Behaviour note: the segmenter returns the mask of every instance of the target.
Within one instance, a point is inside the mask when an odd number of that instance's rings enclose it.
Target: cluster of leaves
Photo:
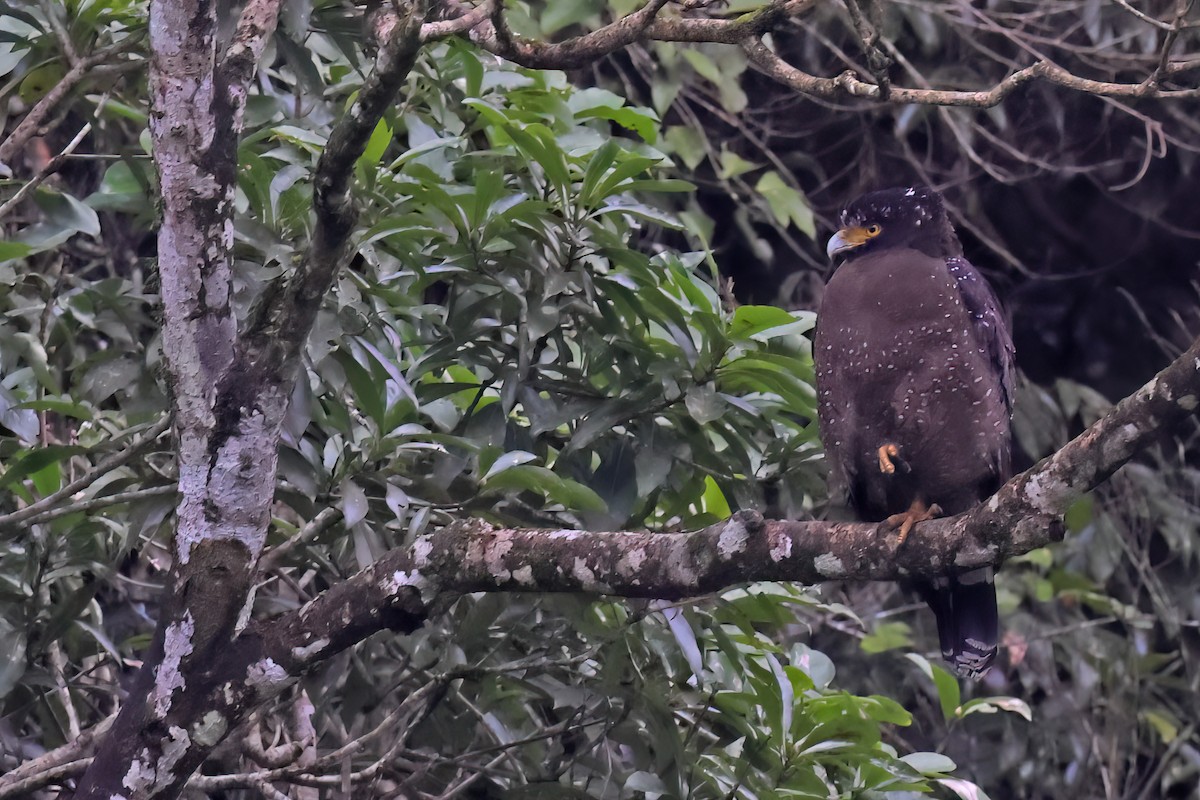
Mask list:
[[[731,506],[760,504],[759,482],[775,481],[802,507],[819,491],[808,340],[813,315],[757,306],[722,307],[714,264],[701,253],[646,252],[636,245],[643,227],[682,225],[641,198],[689,189],[685,182],[651,177],[662,163],[655,116],[601,89],[574,90],[561,75],[484,66],[475,50],[448,43],[426,53],[404,114],[382,122],[358,167],[366,201],[356,261],[342,278],[310,344],[311,379],[298,389],[287,428],[297,436],[280,469],[300,498],[339,493],[352,530],[420,532],[438,509],[488,515],[497,521],[604,526],[692,526],[723,517]],[[241,188],[249,208],[241,237],[248,291],[263,259],[283,266],[303,239],[309,188],[305,183],[323,139],[318,122],[290,120],[264,126],[244,142]],[[641,141],[611,135],[613,128],[637,133]],[[382,500],[371,513],[363,498]]]
[[[147,229],[149,204],[139,137],[145,116],[99,93],[79,97],[51,133],[18,150],[3,184],[6,215],[0,247],[0,540],[0,692],[7,712],[34,720],[47,746],[61,741],[69,715],[61,699],[46,694],[57,681],[51,663],[68,664],[72,672],[100,669],[76,688],[110,684],[112,667],[141,644],[143,621],[119,623],[114,639],[113,620],[97,597],[112,593],[118,580],[117,565],[155,534],[172,505],[168,493],[173,469],[169,457],[143,454],[139,461],[113,468],[44,513],[16,523],[9,514],[57,492],[89,472],[97,461],[121,449],[166,412],[166,398],[156,379],[154,297],[137,269],[121,275],[115,254],[96,245],[135,242]],[[66,63],[50,17],[42,9],[0,4],[0,81],[7,111],[35,104],[62,79]],[[137,21],[137,3],[72,5],[72,15],[62,20],[64,35],[103,47]],[[90,119],[85,149],[110,155],[115,162],[100,174],[84,161],[70,163],[15,204],[9,201],[52,156]],[[127,499],[114,512],[105,504],[120,494]],[[19,117],[4,122],[10,134]],[[4,731],[10,737],[22,728],[19,724]]]

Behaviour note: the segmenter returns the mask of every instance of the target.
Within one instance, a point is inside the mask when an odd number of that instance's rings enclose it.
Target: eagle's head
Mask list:
[[[908,247],[936,257],[961,256],[962,249],[947,215],[941,194],[928,186],[915,186],[887,189],[866,194],[849,204],[840,215],[841,229],[828,241],[827,254],[831,259],[843,254],[847,260],[884,249]]]

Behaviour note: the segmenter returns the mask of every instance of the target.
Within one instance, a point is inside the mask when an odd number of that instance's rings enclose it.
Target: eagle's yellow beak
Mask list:
[[[827,246],[827,257],[831,259],[838,254],[858,247],[867,242],[872,236],[865,227],[856,227],[843,228],[836,232],[829,240]]]

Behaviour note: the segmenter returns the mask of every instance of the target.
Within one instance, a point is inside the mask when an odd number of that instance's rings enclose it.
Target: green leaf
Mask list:
[[[553,501],[561,503],[568,508],[581,511],[605,511],[607,507],[603,500],[592,490],[572,480],[564,479],[545,467],[521,464],[496,472],[483,482],[486,489],[493,490],[517,489],[536,492]]]
[[[721,179],[726,180],[757,169],[760,165],[750,162],[723,146],[720,156],[720,169],[718,174]]]
[[[781,226],[792,224],[811,238],[815,238],[815,223],[812,211],[802,193],[787,184],[776,171],[769,171],[760,178],[755,187],[756,191],[766,199],[776,221]]]
[[[935,783],[952,791],[962,800],[990,800],[988,795],[979,787],[973,783],[964,780],[953,778],[940,778]]]
[[[140,179],[128,161],[118,161],[107,168],[98,189],[86,199],[86,205],[95,210],[112,210],[135,214],[146,211],[148,206],[144,177]]]
[[[19,630],[0,615],[0,699],[6,697],[13,689],[26,671],[26,637],[23,631]]]
[[[732,512],[724,494],[714,479],[710,476],[705,476],[704,483],[705,488],[702,501],[702,508],[719,519],[726,519],[731,516]]]
[[[576,113],[578,119],[597,118],[609,120],[637,134],[641,139],[649,144],[655,144],[658,138],[659,118],[649,110],[624,106],[620,107],[598,106]]]
[[[363,490],[356,482],[347,478],[341,483],[341,505],[343,513],[343,521],[346,528],[352,528],[365,518],[369,510],[369,502],[367,496]]]
[[[45,224],[68,231],[84,233],[91,236],[98,236],[100,232],[99,218],[95,210],[73,196],[48,189],[44,186],[39,188],[35,194],[35,200],[45,215]]]
[[[362,169],[370,170],[381,161],[393,139],[393,130],[386,120],[380,119],[372,133],[362,154],[357,161],[357,165]]]
[[[532,453],[524,451],[517,450],[506,452],[499,456],[488,466],[482,480],[486,481],[493,476],[510,468],[537,460],[537,456]]]
[[[645,771],[638,771],[630,774],[625,782],[624,791],[631,794],[636,793],[643,795],[648,800],[655,800],[671,793],[669,789],[659,776]]]
[[[8,487],[51,465],[55,465],[75,455],[87,452],[87,448],[71,445],[51,445],[34,449],[20,451],[14,458],[4,465],[5,471],[0,477],[0,488]]]
[[[347,351],[340,349],[333,354],[344,371],[358,404],[369,417],[382,427],[386,411],[384,391],[385,387]]]
[[[19,402],[10,390],[0,384],[0,425],[9,430],[28,443],[36,440],[40,431],[38,418],[34,410]]]
[[[579,195],[580,203],[585,207],[590,207],[595,197],[595,191],[602,178],[615,161],[617,156],[621,151],[621,147],[616,138],[609,140],[594,152],[586,168]]]
[[[719,67],[707,54],[696,48],[688,48],[681,51],[683,57],[696,72],[707,80],[714,84],[719,84],[724,80]]]
[[[628,156],[614,167],[598,184],[593,193],[586,197],[581,197],[581,203],[586,207],[590,207],[621,191],[624,183],[635,176],[643,173],[659,162],[659,159],[640,156]]]
[[[910,653],[905,656],[919,668],[934,684],[938,695],[940,707],[944,719],[948,721],[957,717],[961,700],[961,690],[958,680],[946,670],[939,665],[932,664],[920,654]]]
[[[1064,516],[1064,522],[1068,531],[1073,534],[1081,532],[1086,526],[1092,522],[1095,516],[1095,498],[1090,492],[1081,497],[1070,505]]]
[[[24,258],[35,251],[35,247],[25,243],[8,241],[0,241],[0,261]]]
[[[54,604],[52,613],[37,641],[38,648],[44,650],[46,646],[59,639],[82,617],[83,613],[97,593],[103,586],[102,582],[85,578],[84,583],[66,597],[59,600]]]
[[[552,487],[550,494],[551,499],[561,503],[567,508],[579,511],[596,512],[602,513],[608,510],[608,506],[601,496],[588,487],[568,478],[559,478],[558,486]]]
[[[989,697],[971,700],[961,706],[959,716],[964,717],[974,713],[995,713],[1002,711],[1013,713],[1023,717],[1028,721],[1032,721],[1032,711],[1026,702],[1017,698],[1009,697]]]
[[[29,478],[38,494],[44,497],[58,490],[62,486],[61,463],[51,462],[36,470],[30,471]]]
[[[678,125],[668,127],[665,132],[664,139],[672,154],[678,157],[689,170],[693,171],[708,157],[707,140],[702,132],[692,127]]]
[[[1172,715],[1158,710],[1151,709],[1140,712],[1139,716],[1149,724],[1164,744],[1170,744],[1178,738],[1179,728],[1179,723]]]
[[[949,758],[941,754],[933,752],[917,752],[901,756],[900,760],[907,764],[919,773],[929,776],[937,776],[952,772],[957,768],[955,762]]]
[[[903,726],[912,725],[912,715],[898,703],[890,698],[879,695],[872,695],[864,698],[858,698],[860,706],[870,718],[878,721]]]
[[[597,14],[604,8],[605,4],[604,0],[557,0],[547,5],[545,11],[538,17],[544,36],[551,36],[566,27],[580,23]]]
[[[874,654],[912,646],[910,626],[903,622],[879,622],[872,632],[865,636],[860,643],[860,647],[865,653]]]
[[[736,309],[729,327],[729,337],[736,339],[748,339],[755,334],[771,328],[791,324],[797,320],[792,314],[780,308],[774,306],[742,305]]]
[[[280,125],[271,129],[272,135],[279,139],[299,146],[307,152],[316,153],[323,149],[327,141],[326,137],[314,131],[291,125]]]

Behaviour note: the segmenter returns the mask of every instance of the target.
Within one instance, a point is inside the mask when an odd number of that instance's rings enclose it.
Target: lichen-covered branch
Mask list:
[[[1007,483],[990,501],[961,516],[919,524],[902,548],[894,546],[895,538],[870,523],[769,521],[749,510],[703,530],[683,533],[599,532],[568,530],[498,529],[479,520],[465,521],[418,540],[411,548],[391,552],[349,580],[325,592],[294,613],[252,626],[249,631],[263,643],[259,655],[292,677],[378,630],[412,631],[442,604],[460,593],[484,591],[569,592],[672,599],[698,595],[748,581],[781,580],[814,583],[829,580],[892,580],[994,564],[1062,538],[1061,516],[1072,502],[1107,478],[1138,451],[1194,419],[1200,393],[1200,340],[1132,397],[1055,454]]]
[[[1075,500],[1107,478],[1138,451],[1192,419],[1200,401],[1200,340],[1144,387],[1055,454],[1009,482],[989,501],[964,515],[920,524],[902,547],[895,547],[895,537],[868,523],[768,521],[755,512],[741,512],[729,520],[698,531],[684,533],[596,532],[565,530],[498,529],[480,521],[465,521],[417,541],[410,549],[394,551],[355,577],[318,597],[297,612],[261,626],[263,639],[299,644],[301,650],[278,654],[290,668],[306,668],[369,631],[387,628],[412,630],[448,595],[481,591],[573,592],[671,599],[697,595],[746,581],[781,580],[814,583],[826,580],[890,580],[994,564],[1062,538],[1061,516]]]

